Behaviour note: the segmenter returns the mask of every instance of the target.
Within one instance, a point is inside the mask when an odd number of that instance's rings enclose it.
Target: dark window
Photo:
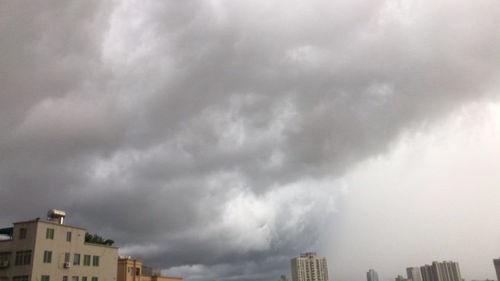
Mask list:
[[[90,266],[91,256],[89,255],[84,255],[83,265],[86,266]]]
[[[15,276],[13,277],[13,281],[29,281],[29,276],[27,275],[23,275],[21,276]]]
[[[50,239],[53,240],[54,238],[54,229],[48,228],[46,230],[46,239]]]
[[[68,281],[68,276],[63,276],[63,281]]]
[[[11,252],[0,252],[0,263],[8,263],[10,259]]]
[[[87,277],[86,276],[82,276],[81,281],[87,281]]]
[[[80,254],[75,253],[74,256],[73,261],[73,265],[80,265]]]
[[[70,232],[67,232],[66,240],[69,242],[72,240],[72,232],[68,231]]]
[[[72,276],[72,281],[79,281],[79,277],[77,276]]]
[[[94,281],[98,281],[98,277],[92,277],[92,279],[90,280]]]
[[[43,262],[46,263],[51,263],[52,255],[52,251],[44,251]]]
[[[70,253],[65,253],[64,260],[65,263],[69,263],[70,261]]]
[[[17,251],[16,254],[15,261],[15,265],[29,265],[31,262],[31,255],[32,251],[30,250],[28,251]]]
[[[137,276],[140,275],[140,268],[136,268],[135,272],[136,271],[135,273]]]
[[[93,256],[92,263],[93,266],[99,266],[99,256]]]
[[[48,275],[42,275],[41,277],[41,281],[50,281],[50,276]]]
[[[27,229],[25,228],[20,228],[19,235],[19,239],[26,239],[27,233]]]

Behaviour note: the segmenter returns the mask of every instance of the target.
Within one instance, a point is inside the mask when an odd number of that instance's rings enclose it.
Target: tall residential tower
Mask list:
[[[378,275],[376,271],[372,269],[370,269],[367,273],[367,281],[378,281],[379,279],[378,280]]]
[[[329,281],[328,274],[326,258],[324,257],[319,257],[314,253],[310,252],[301,254],[300,257],[293,258],[291,261],[292,275],[292,281]]]

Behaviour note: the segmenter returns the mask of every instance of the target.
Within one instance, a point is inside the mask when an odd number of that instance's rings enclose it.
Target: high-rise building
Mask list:
[[[367,273],[367,281],[378,281],[379,279],[378,280],[378,275],[376,271],[372,269],[368,269],[370,270]]]
[[[395,279],[395,281],[407,281],[409,280],[400,275],[398,275]]]
[[[407,271],[407,277],[409,280],[416,281],[423,281],[421,270],[419,267],[410,267],[406,269]]]
[[[300,257],[293,258],[291,261],[292,275],[292,281],[329,281],[328,274],[326,258],[317,256],[316,253],[309,252],[301,254]]]
[[[64,224],[65,212],[57,210],[50,210],[48,220],[37,219],[13,223],[13,227],[0,229],[0,234],[4,235],[0,242],[0,280],[6,281],[116,281],[117,271],[118,248],[107,245],[90,243],[85,242],[86,229]]]
[[[496,259],[493,260],[493,261],[497,277],[497,280],[500,281],[500,258]]]
[[[425,265],[420,267],[421,276],[423,281],[462,281],[461,272],[460,274],[459,264],[456,262],[445,262],[447,261],[439,262],[434,261],[431,265]]]

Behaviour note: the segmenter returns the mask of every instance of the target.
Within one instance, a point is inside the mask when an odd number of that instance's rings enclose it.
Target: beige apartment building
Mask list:
[[[0,229],[0,234],[4,235],[0,242],[0,281],[117,281],[118,248],[99,244],[85,243],[86,229],[64,224],[65,212],[51,209],[48,220],[38,219],[13,223],[13,227]]]
[[[161,276],[160,272],[144,265],[142,261],[128,257],[120,257],[118,261],[118,266],[117,281],[183,281],[183,278],[177,277],[171,277]]]
[[[318,257],[314,252],[310,252],[301,254],[300,257],[293,258],[291,261],[292,275],[292,281],[329,281],[328,274],[327,263],[325,257]]]

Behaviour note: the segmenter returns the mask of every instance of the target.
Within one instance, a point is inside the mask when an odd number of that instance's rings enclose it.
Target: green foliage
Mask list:
[[[85,233],[85,242],[89,243],[107,245],[107,246],[111,246],[114,244],[114,240],[109,239],[105,239],[100,236],[96,234]]]

